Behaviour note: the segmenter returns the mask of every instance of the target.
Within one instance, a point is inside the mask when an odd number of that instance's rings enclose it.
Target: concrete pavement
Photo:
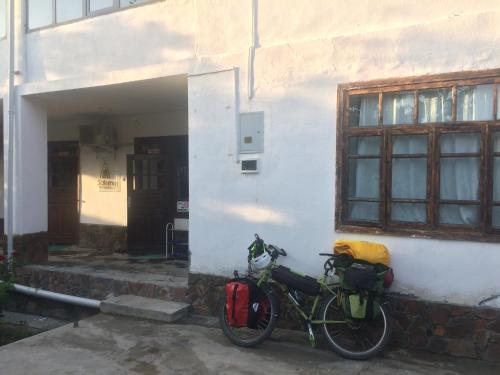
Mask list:
[[[349,374],[429,374],[436,375],[469,374],[500,374],[500,365],[482,362],[430,355],[416,357],[403,351],[389,351],[381,357],[365,362],[356,362],[345,360],[326,350],[310,348],[307,344],[288,339],[277,331],[276,339],[268,341],[258,348],[244,349],[231,345],[219,329],[187,324],[168,324],[100,314],[80,322],[78,327],[67,325],[0,348],[0,375],[35,375],[80,374],[91,375],[138,374],[146,375],[169,374]]]

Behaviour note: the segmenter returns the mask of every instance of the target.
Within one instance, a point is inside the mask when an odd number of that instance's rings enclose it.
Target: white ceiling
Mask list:
[[[47,108],[49,120],[57,120],[77,118],[84,116],[127,115],[151,113],[162,113],[172,111],[186,111],[188,106],[187,87],[187,77],[183,75],[119,84],[42,94],[33,96]]]

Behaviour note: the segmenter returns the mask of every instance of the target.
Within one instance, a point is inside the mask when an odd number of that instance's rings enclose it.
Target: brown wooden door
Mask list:
[[[48,142],[48,237],[49,243],[60,244],[73,244],[77,242],[79,217],[78,212],[78,167],[79,163],[78,158],[79,150],[77,142]]]
[[[160,155],[127,155],[127,164],[128,218],[127,228],[128,252],[132,255],[152,254],[165,252],[165,227],[169,221],[168,208],[168,198],[171,194],[172,187],[166,176],[167,164],[165,157]]]
[[[166,249],[166,225],[173,222],[175,218],[188,218],[188,212],[177,212],[177,201],[189,201],[188,162],[188,151],[187,136],[162,137],[136,138],[135,143],[135,155],[128,155],[127,159],[128,223],[128,250],[131,255],[152,254],[152,253],[163,254]]]

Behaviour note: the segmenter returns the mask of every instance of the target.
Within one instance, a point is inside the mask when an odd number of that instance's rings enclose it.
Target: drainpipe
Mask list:
[[[14,59],[15,47],[14,36],[15,24],[15,10],[14,1],[8,1],[9,7],[9,15],[8,19],[9,29],[8,33],[9,47],[8,87],[8,100],[9,104],[8,113],[8,142],[7,147],[8,151],[7,162],[8,163],[7,168],[7,253],[8,259],[11,259],[13,251],[13,192],[14,158],[13,146],[14,138],[13,134],[15,125],[15,75]]]
[[[13,284],[13,290],[17,292],[33,296],[52,300],[65,303],[96,309],[100,308],[101,301],[80,297],[58,293],[53,292],[35,288],[25,286],[18,284]]]
[[[258,10],[258,0],[251,0],[251,4],[252,8],[251,11],[252,33],[251,44],[249,48],[248,57],[248,74],[247,81],[248,99],[251,100],[254,95],[254,70],[255,50],[258,46],[257,16]]]

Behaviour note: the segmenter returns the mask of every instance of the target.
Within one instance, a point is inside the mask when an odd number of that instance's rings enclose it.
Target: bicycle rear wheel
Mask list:
[[[224,334],[230,341],[236,345],[244,347],[251,347],[259,345],[271,335],[274,328],[275,328],[278,315],[279,304],[276,296],[270,287],[261,287],[263,297],[260,302],[261,310],[257,319],[256,328],[240,327],[231,326],[228,321],[226,306],[226,296],[224,295],[219,304],[218,314],[219,318],[219,322]]]
[[[378,312],[375,318],[371,319],[353,320],[348,323],[322,324],[321,327],[322,332],[331,349],[342,357],[350,359],[361,360],[367,359],[375,356],[381,352],[390,340],[392,329],[392,320],[386,306],[377,304]],[[323,300],[318,315],[320,320],[332,320],[341,321],[346,319],[343,307],[338,305],[336,295],[331,295]]]

